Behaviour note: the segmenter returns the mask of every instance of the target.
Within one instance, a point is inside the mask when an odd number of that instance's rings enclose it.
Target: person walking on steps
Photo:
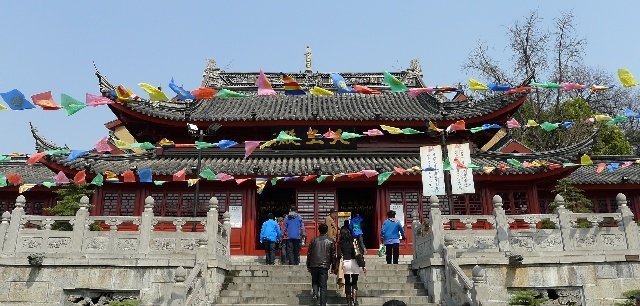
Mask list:
[[[335,266],[336,254],[335,241],[327,236],[328,228],[326,224],[320,224],[318,228],[320,236],[314,237],[309,244],[306,265],[308,270],[311,274],[312,280],[313,296],[312,296],[315,301],[320,300],[320,306],[326,306],[327,296],[326,296],[328,276],[329,272],[333,270]]]
[[[337,212],[332,207],[329,211],[329,216],[328,214],[325,220],[325,223],[328,227],[328,231],[327,236],[331,238],[335,241],[337,241],[338,226],[337,223]]]
[[[304,225],[303,221],[301,216],[297,214],[295,206],[291,206],[290,211],[285,220],[284,226],[285,230],[285,235],[287,238],[287,250],[289,265],[300,265],[300,255],[301,239],[305,238]]]
[[[273,213],[268,213],[268,219],[263,223],[260,234],[260,242],[264,244],[266,255],[266,265],[275,265],[275,248],[276,242],[280,241],[281,237],[281,233],[280,228],[278,224],[274,219]]]
[[[401,239],[405,239],[405,232],[403,227],[399,221],[395,217],[397,212],[390,210],[387,214],[388,219],[384,221],[381,230],[381,243],[385,244],[386,252],[386,264],[392,264],[392,259],[394,264],[398,264],[399,256],[399,244]]]
[[[362,247],[358,245],[358,241],[354,239],[349,229],[343,227],[340,231],[340,240],[338,244],[338,253],[337,251],[338,261],[342,259],[343,270],[345,281],[345,293],[348,306],[355,306],[359,305],[357,298],[358,284],[358,280],[360,269],[366,274],[366,268],[363,259],[361,267],[356,258],[356,256],[362,254]]]
[[[282,234],[282,238],[280,244],[280,264],[284,266],[287,261],[287,238],[285,232],[284,224],[284,220],[288,217],[286,213],[283,217],[279,218],[279,222],[278,223]]]
[[[351,219],[349,224],[352,234],[359,242],[361,247],[365,250],[366,250],[363,239],[363,232],[362,227],[363,219],[360,215],[359,213],[356,213],[354,218]]]

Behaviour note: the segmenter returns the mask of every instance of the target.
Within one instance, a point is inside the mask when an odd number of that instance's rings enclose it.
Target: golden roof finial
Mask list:
[[[311,55],[312,55],[311,51],[310,46],[308,46],[306,47],[305,58],[305,68],[306,72],[311,72]]]

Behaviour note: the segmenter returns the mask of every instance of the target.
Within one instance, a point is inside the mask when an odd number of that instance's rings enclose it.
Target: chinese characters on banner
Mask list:
[[[437,169],[434,171],[422,171],[423,196],[440,195],[446,195],[445,187],[441,146],[438,145],[434,146],[426,146],[420,147],[421,169],[430,168]]]
[[[467,165],[471,164],[471,159],[470,154],[469,143],[464,143],[462,144],[453,144],[447,145],[448,155],[449,160],[452,162],[452,169],[450,172],[452,194],[460,194],[475,193],[473,177],[473,170],[466,168],[458,168],[453,162],[456,157],[462,164]]]

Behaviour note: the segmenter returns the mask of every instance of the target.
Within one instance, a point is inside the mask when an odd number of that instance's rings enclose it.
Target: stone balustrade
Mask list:
[[[230,224],[228,211],[224,216],[223,225],[218,220],[218,201],[214,196],[209,202],[209,209],[206,217],[158,217],[153,215],[154,198],[150,197],[145,198],[144,210],[141,216],[89,216],[89,199],[85,196],[80,201],[80,207],[75,216],[52,216],[26,215],[24,210],[25,202],[24,196],[19,196],[16,200],[16,205],[13,211],[3,213],[0,223],[0,255],[7,257],[27,253],[58,254],[75,254],[79,256],[92,255],[142,255],[196,254],[201,241],[206,241],[207,254],[227,262],[230,256],[229,245]],[[62,222],[69,223],[73,229],[70,231],[54,230],[55,224]],[[157,228],[159,224],[173,224],[175,231],[162,231]],[[199,224],[205,231],[185,232],[195,223]],[[95,224],[100,226],[103,230],[95,230]]]

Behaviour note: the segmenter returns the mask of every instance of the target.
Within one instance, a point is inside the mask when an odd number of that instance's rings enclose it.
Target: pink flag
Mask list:
[[[78,185],[85,184],[86,184],[86,174],[85,170],[81,170],[83,171],[79,171],[74,177],[74,184]]]
[[[627,161],[623,163],[622,162],[621,168],[624,168],[629,166],[634,163],[632,162],[634,161]]]
[[[606,163],[598,163],[597,166],[596,173],[599,174],[603,172],[606,167]]]
[[[225,173],[219,173],[215,175],[218,180],[225,182],[223,181],[233,180],[234,178],[233,176]]]
[[[61,106],[57,105],[53,99],[51,92],[52,91],[49,91],[34,95],[31,96],[31,97],[34,103],[34,104],[39,106],[44,110],[58,110],[62,108]]]
[[[334,133],[336,132],[334,132],[329,128],[328,132],[322,135],[326,138],[336,139],[341,138]]]
[[[591,123],[595,122],[595,118],[589,118],[583,121],[585,123]]]
[[[100,96],[96,96],[88,93],[86,93],[86,105],[89,106],[95,107],[103,105],[105,105],[113,103],[113,101],[108,98]]]
[[[243,179],[235,179],[235,180],[237,184],[238,185],[244,182],[245,181],[250,180],[247,178]]]
[[[410,88],[408,94],[413,97],[415,97],[422,93],[428,92],[427,93],[435,92],[436,90],[436,89],[432,87],[428,87],[426,88]]]
[[[107,140],[109,136],[105,136],[95,144],[95,148],[97,152],[108,152],[112,151],[112,147],[109,144]]]
[[[244,158],[246,158],[250,155],[251,155],[254,150],[260,145],[261,141],[245,141],[245,154]]]
[[[384,135],[384,133],[377,129],[371,129],[362,133],[369,136],[380,136]]]
[[[375,176],[379,174],[376,170],[362,170],[361,173],[362,173],[368,178],[374,177]]]
[[[31,154],[26,162],[27,165],[32,166],[36,163],[37,163],[41,160],[46,156],[46,152],[41,152],[37,153]]]
[[[516,118],[511,118],[511,120],[507,121],[507,127],[511,129],[519,128],[520,126],[520,124]]]
[[[63,184],[67,184],[70,182],[66,175],[61,171],[58,174],[53,177],[56,182],[58,185]]]
[[[173,181],[185,181],[186,179],[186,168],[184,168],[174,174],[173,175]]]
[[[262,69],[260,69],[260,73],[258,79],[257,79],[255,84],[258,88],[258,95],[261,96],[266,96],[277,95],[277,94],[273,89]]]
[[[395,168],[394,166],[394,172],[399,174],[403,174],[407,172],[407,170],[396,166]]]

